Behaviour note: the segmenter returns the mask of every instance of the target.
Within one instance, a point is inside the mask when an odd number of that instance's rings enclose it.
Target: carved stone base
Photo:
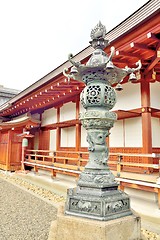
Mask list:
[[[107,165],[104,165],[102,169],[102,166],[101,169],[89,169],[88,166],[89,166],[93,163],[88,162],[86,168],[85,166],[85,170],[80,174],[78,181],[78,185],[79,187],[83,187],[97,189],[110,189],[108,188],[116,189],[118,188],[118,184],[115,180],[115,176],[113,174],[109,169]],[[96,167],[98,168],[98,164]],[[94,165],[95,167],[95,162]]]
[[[50,229],[49,236],[48,240],[96,240],[139,240],[141,239],[140,234],[140,226],[141,228],[140,218],[137,216],[133,215],[105,222],[88,219],[77,217],[72,216],[64,215],[64,209],[61,207],[58,211],[57,220],[52,222]]]
[[[130,215],[132,215],[132,213],[130,209],[130,202],[129,198],[127,194],[117,189],[107,188],[98,189],[96,188],[77,187],[73,189],[68,189],[66,204],[65,212],[66,214],[76,216],[105,221],[114,219]]]

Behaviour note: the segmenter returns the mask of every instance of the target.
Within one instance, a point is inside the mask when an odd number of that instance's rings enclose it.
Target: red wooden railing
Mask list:
[[[49,168],[47,169],[58,171],[57,167],[59,170],[65,172],[66,169],[68,173],[78,173],[83,170],[88,160],[88,152],[82,152],[60,151],[38,150],[27,150],[26,152],[24,165],[29,165],[34,167],[36,171],[40,168]],[[126,168],[128,172],[139,172],[146,173],[150,171],[151,173],[154,169],[155,170],[160,173],[160,154],[154,154],[156,153],[150,154],[122,153],[110,153],[110,158],[111,158],[115,160],[109,160],[108,163],[111,169],[115,170],[117,171],[117,175],[120,175],[120,172],[126,170]],[[135,160],[136,158],[147,159],[145,158],[154,159],[159,159],[159,163],[157,164],[141,162],[132,162],[122,161],[124,160],[122,159],[127,157],[132,158],[132,156]]]

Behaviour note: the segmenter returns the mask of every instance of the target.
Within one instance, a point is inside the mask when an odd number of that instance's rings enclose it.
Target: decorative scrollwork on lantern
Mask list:
[[[99,105],[101,102],[101,87],[98,85],[92,85],[87,88],[86,97],[88,104],[89,105]]]

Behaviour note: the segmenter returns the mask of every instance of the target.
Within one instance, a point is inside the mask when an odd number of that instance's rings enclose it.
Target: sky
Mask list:
[[[91,31],[100,20],[108,32],[148,1],[146,0],[62,0],[0,0],[0,85],[9,88],[20,90],[24,90],[32,84],[37,81],[63,63],[68,60],[68,54],[71,53],[76,54],[85,48],[89,45]]]

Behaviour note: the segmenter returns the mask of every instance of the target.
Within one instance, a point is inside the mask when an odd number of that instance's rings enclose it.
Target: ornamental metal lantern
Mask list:
[[[122,90],[121,83],[126,76],[140,69],[141,67],[141,61],[136,62],[137,68],[128,68],[120,69],[113,64],[112,59],[115,51],[114,47],[111,47],[111,53],[109,57],[107,55],[103,50],[109,43],[109,41],[105,39],[106,33],[106,28],[99,22],[91,32],[91,39],[90,44],[95,49],[86,65],[73,61],[73,57],[71,53],[69,56],[69,60],[73,65],[70,72],[68,74],[68,69],[64,69],[64,75],[75,80],[81,81],[86,84],[86,86],[81,93],[81,103],[86,111],[80,114],[80,119],[84,128],[87,130],[87,137],[89,156],[89,160],[84,170],[80,175],[76,188],[72,189],[68,189],[65,211],[66,214],[100,220],[109,220],[133,214],[130,208],[130,201],[128,195],[122,191],[118,190],[118,185],[113,174],[110,170],[107,163],[109,156],[109,150],[106,144],[106,138],[109,134],[109,131],[113,126],[117,118],[116,113],[110,111],[116,103],[116,93],[112,85],[118,84],[117,90]]]

